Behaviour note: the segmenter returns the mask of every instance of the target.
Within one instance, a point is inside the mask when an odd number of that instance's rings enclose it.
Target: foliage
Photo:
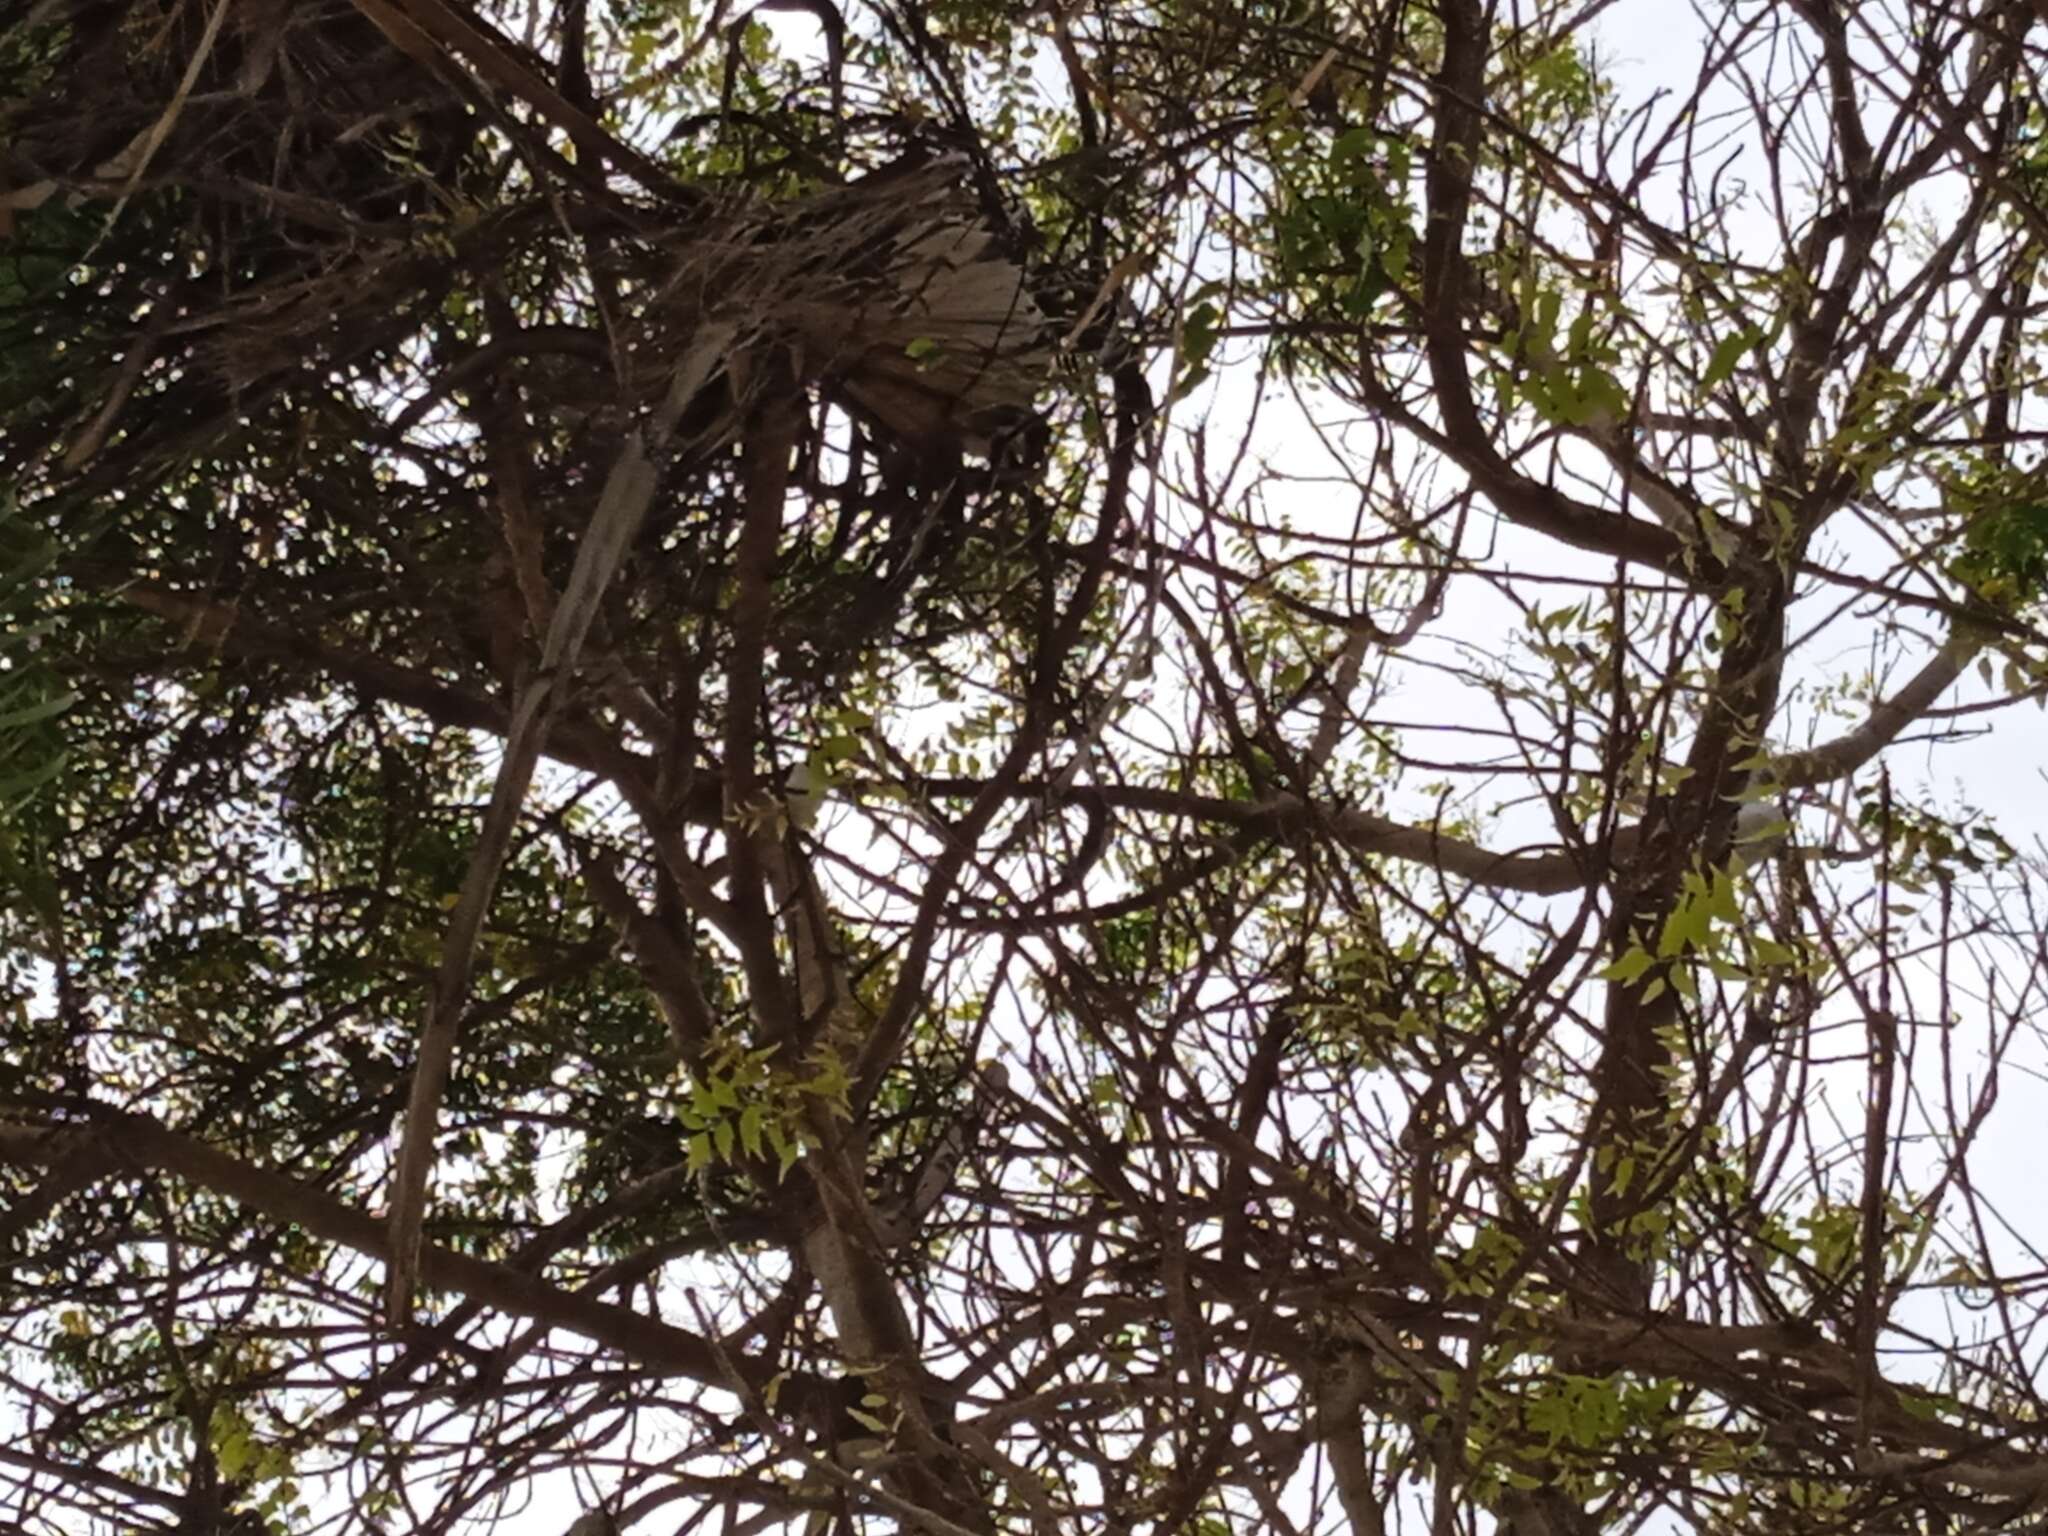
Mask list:
[[[2039,32],[2032,7],[1725,6],[1679,26],[1665,6],[1419,0],[708,7],[667,0],[196,6],[30,6],[0,32],[0,1237],[6,1245],[0,1523],[26,1531],[338,1532],[661,1528],[1153,1532],[1866,1532],[2011,1528],[2048,1487],[2031,1338],[2041,1323],[2040,1224],[2013,1169],[2043,1067],[2042,873],[2009,771],[2045,682]]]

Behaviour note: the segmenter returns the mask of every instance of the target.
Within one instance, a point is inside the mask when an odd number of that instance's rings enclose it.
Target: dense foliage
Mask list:
[[[1482,0],[769,0],[16,0],[0,23],[0,853],[0,1513],[13,1531],[855,1531],[1941,1532],[2019,1528],[2048,1501],[2040,1202],[2028,1203],[2048,970],[2039,851],[1974,806],[2032,788],[2020,733],[2048,691],[2041,260],[2048,247],[2048,34],[2033,3]]]

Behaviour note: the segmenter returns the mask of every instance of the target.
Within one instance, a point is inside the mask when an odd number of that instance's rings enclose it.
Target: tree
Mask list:
[[[1468,0],[1009,7],[954,0],[777,10],[360,0],[305,6],[50,1],[13,10],[0,45],[0,450],[9,477],[0,732],[8,1068],[0,1124],[10,1523],[20,1530],[621,1530],[1809,1532],[2018,1529],[2048,1495],[2034,1335],[2043,1320],[2036,1211],[2007,1203],[2042,1036],[2042,863],[1942,785],[2002,793],[1970,739],[2012,745],[2047,690],[2048,499],[2041,468],[2044,43],[2035,6],[1820,0],[1711,8],[1682,30],[1659,8]]]

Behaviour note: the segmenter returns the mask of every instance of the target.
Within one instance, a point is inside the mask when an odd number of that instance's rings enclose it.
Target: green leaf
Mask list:
[[[1331,167],[1341,167],[1353,162],[1369,159],[1378,141],[1378,136],[1370,127],[1353,127],[1337,136],[1331,146],[1328,157]]]
[[[1704,905],[1709,917],[1732,923],[1739,921],[1740,911],[1737,889],[1733,878],[1725,871],[1717,869],[1710,873]]]
[[[1743,358],[1764,339],[1764,332],[1752,327],[1722,339],[1715,347],[1702,380],[1703,388],[1711,390],[1731,377]]]
[[[1712,931],[1712,914],[1707,892],[1695,888],[1679,901],[1666,920],[1657,951],[1660,958],[1670,958],[1680,955],[1687,947],[1704,948],[1710,940]],[[1689,877],[1689,883],[1696,881],[1696,877]]]
[[[1651,968],[1654,962],[1650,954],[1640,946],[1633,946],[1617,959],[1595,973],[1597,979],[1625,984],[1632,984]]]
[[[1220,335],[1222,312],[1216,303],[1205,301],[1192,306],[1183,317],[1180,338],[1179,374],[1174,386],[1176,396],[1183,395],[1203,382],[1209,375],[1209,364]]]
[[[1799,957],[1796,951],[1767,937],[1757,936],[1751,939],[1751,946],[1757,962],[1764,966],[1789,966],[1797,963]]]

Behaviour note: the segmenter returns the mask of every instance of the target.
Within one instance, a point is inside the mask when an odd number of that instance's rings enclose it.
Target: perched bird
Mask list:
[[[779,346],[792,361],[799,384],[820,387],[891,441],[909,448],[988,457],[1032,421],[1035,395],[1051,380],[1058,349],[1055,331],[1033,295],[1024,265],[975,193],[971,163],[963,155],[916,152],[854,181],[786,201],[743,204],[671,245],[675,267],[651,313],[657,334],[640,355],[651,363],[683,356],[711,336],[731,352]],[[731,387],[731,372],[702,358],[688,370],[714,389]],[[738,427],[732,420],[694,430],[699,442],[717,441]]]
[[[986,456],[997,439],[1029,418],[1034,397],[1050,378],[1056,352],[1052,329],[1030,290],[1022,263],[1009,251],[973,193],[969,162],[962,155],[901,161],[848,185],[805,200],[796,214],[804,223],[831,221],[862,240],[846,295],[821,305],[798,300],[793,313],[810,355],[817,358],[853,407],[905,442],[956,437],[968,453]]]

